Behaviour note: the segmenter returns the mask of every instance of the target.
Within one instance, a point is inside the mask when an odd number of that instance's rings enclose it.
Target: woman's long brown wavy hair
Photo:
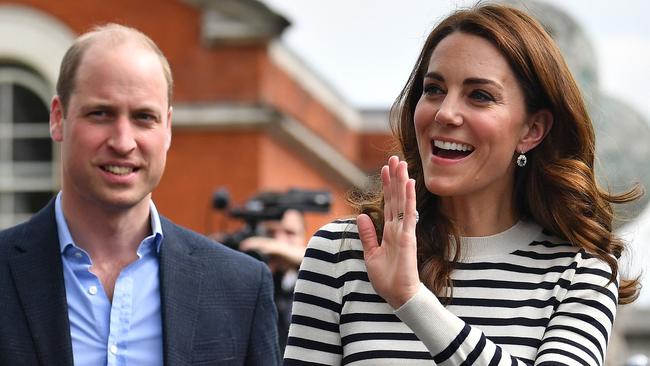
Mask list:
[[[416,229],[419,271],[422,281],[436,294],[452,294],[451,271],[460,254],[458,229],[451,219],[441,212],[439,197],[429,192],[426,187],[414,129],[413,117],[416,105],[422,93],[423,81],[432,52],[442,39],[456,31],[479,36],[491,42],[508,61],[524,92],[527,111],[531,113],[547,108],[554,115],[552,128],[542,143],[528,153],[528,165],[516,170],[514,196],[518,217],[534,220],[547,231],[600,258],[611,266],[613,282],[618,275],[618,260],[624,248],[624,243],[612,233],[613,215],[612,204],[633,201],[643,193],[638,186],[622,194],[612,194],[598,187],[594,172],[595,136],[592,124],[578,87],[554,41],[537,21],[522,11],[502,5],[484,4],[470,9],[460,10],[445,19],[430,33],[406,84],[391,109],[391,127],[399,145],[397,153],[408,163],[409,175],[416,180],[417,209],[421,217]],[[351,194],[348,199],[359,211],[372,217],[379,239],[383,231],[383,194],[379,189],[373,192]],[[637,298],[640,287],[638,279],[621,280],[619,286],[619,303],[630,303]],[[453,258],[448,260],[450,253],[455,253]]]

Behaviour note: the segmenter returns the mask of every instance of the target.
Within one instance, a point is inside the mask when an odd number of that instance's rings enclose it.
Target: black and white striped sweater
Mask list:
[[[452,273],[454,288],[452,301],[446,306],[423,285],[414,297],[395,311],[375,292],[368,280],[361,244],[354,221],[340,220],[324,226],[310,241],[295,290],[292,320],[285,356],[285,365],[506,365],[526,364],[549,365],[602,365],[616,310],[617,298],[617,284],[608,282],[612,270],[603,261],[543,232],[541,227],[533,223],[521,222],[504,232],[490,237],[462,239],[463,258]]]

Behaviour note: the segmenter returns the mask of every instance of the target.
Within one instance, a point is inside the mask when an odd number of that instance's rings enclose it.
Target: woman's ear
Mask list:
[[[517,151],[522,152],[528,152],[540,144],[552,128],[553,122],[553,114],[547,109],[541,109],[530,116],[526,122],[519,144],[517,146]]]

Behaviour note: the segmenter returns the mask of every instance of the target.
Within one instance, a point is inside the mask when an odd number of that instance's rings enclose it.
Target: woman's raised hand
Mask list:
[[[384,210],[384,227],[381,245],[379,245],[373,224],[369,216],[362,214],[357,217],[358,228],[364,251],[364,258],[369,278],[376,292],[383,298],[396,310],[417,293],[420,285],[417,264],[417,249],[415,231],[416,221],[416,206],[415,183],[414,179],[409,179],[406,162],[400,160],[395,156],[391,156],[381,171],[381,178],[385,203]]]

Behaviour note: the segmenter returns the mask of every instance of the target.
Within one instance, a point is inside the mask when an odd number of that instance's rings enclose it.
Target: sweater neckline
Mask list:
[[[502,232],[490,236],[480,237],[461,237],[461,260],[471,258],[478,258],[496,256],[512,253],[517,250],[522,249],[533,241],[541,233],[542,228],[534,222],[522,221],[520,220],[511,227]]]

